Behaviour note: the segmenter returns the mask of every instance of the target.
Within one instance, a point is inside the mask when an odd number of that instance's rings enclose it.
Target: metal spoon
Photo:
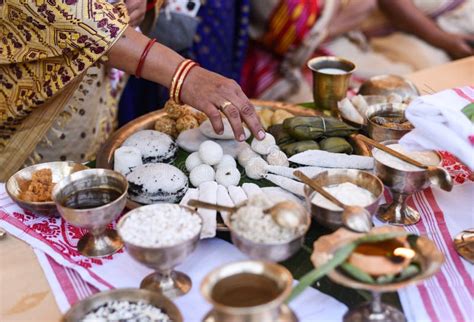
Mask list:
[[[299,205],[294,202],[290,201],[285,201],[277,203],[271,207],[262,211],[266,214],[270,214],[272,218],[279,226],[287,228],[295,228],[301,225],[306,225],[306,215],[304,209]],[[231,212],[235,212],[241,207],[231,207],[214,204],[201,201],[194,199],[188,201],[187,205],[194,208],[203,208],[215,210],[220,211]]]
[[[388,147],[382,144],[363,135],[359,134],[355,136],[356,138],[385,152],[406,162],[420,168],[428,171],[429,179],[431,183],[439,187],[443,190],[447,191],[451,191],[453,187],[453,182],[451,177],[447,170],[443,168],[435,166],[431,166],[425,165],[411,158]]]
[[[317,184],[310,178],[300,171],[298,170],[292,173],[297,177],[303,182],[308,185],[314,190],[339,207],[343,209],[342,220],[345,226],[350,229],[357,232],[368,232],[373,226],[370,213],[364,208],[359,206],[354,206],[346,205],[336,198],[322,187]]]

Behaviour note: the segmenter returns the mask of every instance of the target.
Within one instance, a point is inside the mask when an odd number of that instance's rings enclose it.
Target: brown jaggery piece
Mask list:
[[[52,173],[51,169],[42,169],[37,171],[33,172],[31,180],[27,181],[26,184],[21,184],[21,190],[19,198],[25,201],[32,202],[41,202],[52,201],[52,190],[54,186],[52,179]]]

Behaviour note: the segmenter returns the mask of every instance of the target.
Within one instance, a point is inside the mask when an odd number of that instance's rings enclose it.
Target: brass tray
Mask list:
[[[155,123],[158,119],[167,115],[165,111],[161,110],[158,110],[144,115],[128,123],[113,133],[101,148],[97,155],[96,164],[97,168],[113,169],[113,161],[114,151],[122,145],[122,144],[129,136],[138,131],[148,129],[153,129]],[[306,108],[296,105],[279,102],[256,100],[251,100],[257,110],[260,109],[282,109],[298,116],[313,116],[322,115],[321,113],[315,110]],[[369,156],[371,155],[370,151],[364,143],[355,139],[354,137],[349,137],[349,141],[353,145],[355,154]],[[134,209],[143,205],[128,199],[126,207],[129,209]]]

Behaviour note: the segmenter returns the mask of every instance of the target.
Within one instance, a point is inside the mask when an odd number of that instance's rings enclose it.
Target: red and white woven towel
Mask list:
[[[24,241],[33,247],[52,289],[60,310],[64,312],[74,303],[100,290],[105,290],[113,288],[138,287],[141,280],[152,271],[135,261],[123,250],[111,256],[98,259],[90,259],[79,254],[76,249],[77,242],[84,232],[68,224],[61,218],[42,217],[26,212],[18,207],[7,195],[4,190],[4,185],[0,183],[0,225],[11,234]],[[174,301],[183,313],[185,321],[201,321],[203,316],[210,310],[210,306],[199,293],[199,286],[204,276],[213,269],[226,263],[247,258],[234,246],[220,239],[201,240],[195,252],[181,265],[176,268],[184,272],[192,278],[194,287],[188,294]],[[302,321],[313,321],[317,319],[328,321],[340,321],[347,308],[343,304],[315,289],[308,289],[290,305]]]

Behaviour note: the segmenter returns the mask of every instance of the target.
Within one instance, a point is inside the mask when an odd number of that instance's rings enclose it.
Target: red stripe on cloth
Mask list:
[[[427,194],[428,189],[431,193],[431,189],[427,188],[424,192],[420,193],[416,196],[419,206],[419,211],[423,214],[422,219],[417,225],[420,229],[420,231],[424,231],[428,235],[433,237],[437,247],[441,249],[444,254],[446,249],[449,251],[448,245],[441,239],[440,235],[436,233],[436,229],[439,224],[436,217],[432,216],[435,212],[430,205],[423,200],[423,194]],[[445,297],[453,316],[457,319],[463,319],[463,314],[455,296],[452,291],[452,289],[448,282],[446,276],[449,272],[446,272],[447,268],[445,263],[442,269],[434,276],[438,282]],[[443,233],[442,225],[438,230]],[[436,292],[440,291],[436,288],[431,291]],[[427,197],[427,201],[431,198]]]
[[[455,88],[453,89],[456,93],[457,94],[461,97],[471,102],[471,103],[474,102],[474,98],[473,98],[469,96],[465,93],[459,88]]]
[[[444,215],[436,201],[431,188],[427,188],[424,192],[430,207],[434,212],[437,224],[440,228],[441,235],[447,247],[449,253],[450,259],[458,270],[458,272],[463,280],[464,283],[469,291],[470,295],[474,297],[474,291],[473,282],[469,274],[466,270],[459,255],[457,253],[453,246],[453,242],[448,230]],[[468,287],[469,284],[471,287]]]
[[[435,317],[431,316],[429,317],[439,319],[440,314],[445,320],[447,316],[454,317],[451,307],[444,305],[448,299],[440,286],[440,283],[436,276],[444,273],[440,270],[435,276],[419,285],[424,285],[426,288],[426,297],[421,297],[424,304],[428,303],[436,309],[431,313],[435,313]],[[407,204],[418,211],[422,217],[419,223],[408,228],[419,235],[430,236],[430,231],[425,225],[424,221],[428,219],[429,214],[422,203],[418,201],[418,197],[423,193],[419,192],[410,197]],[[439,242],[435,243],[440,248]]]
[[[23,231],[32,237],[35,238],[45,244],[54,249],[54,248],[44,237],[14,218],[14,217],[3,211],[0,211],[0,219],[4,220],[10,224]],[[100,283],[109,288],[113,288],[113,286],[100,277],[92,271],[86,268],[84,268],[90,276]],[[63,254],[58,252],[63,258],[74,265],[79,265],[68,257]]]
[[[431,318],[432,322],[436,322],[441,321],[438,316],[436,311],[431,300],[430,299],[430,295],[428,290],[425,285],[422,283],[417,285],[417,288],[423,303],[425,307],[425,309],[430,318]]]
[[[49,263],[58,281],[59,282],[69,304],[72,305],[80,299],[77,292],[74,287],[65,270],[63,266],[61,266],[53,260],[50,256],[46,256]]]

